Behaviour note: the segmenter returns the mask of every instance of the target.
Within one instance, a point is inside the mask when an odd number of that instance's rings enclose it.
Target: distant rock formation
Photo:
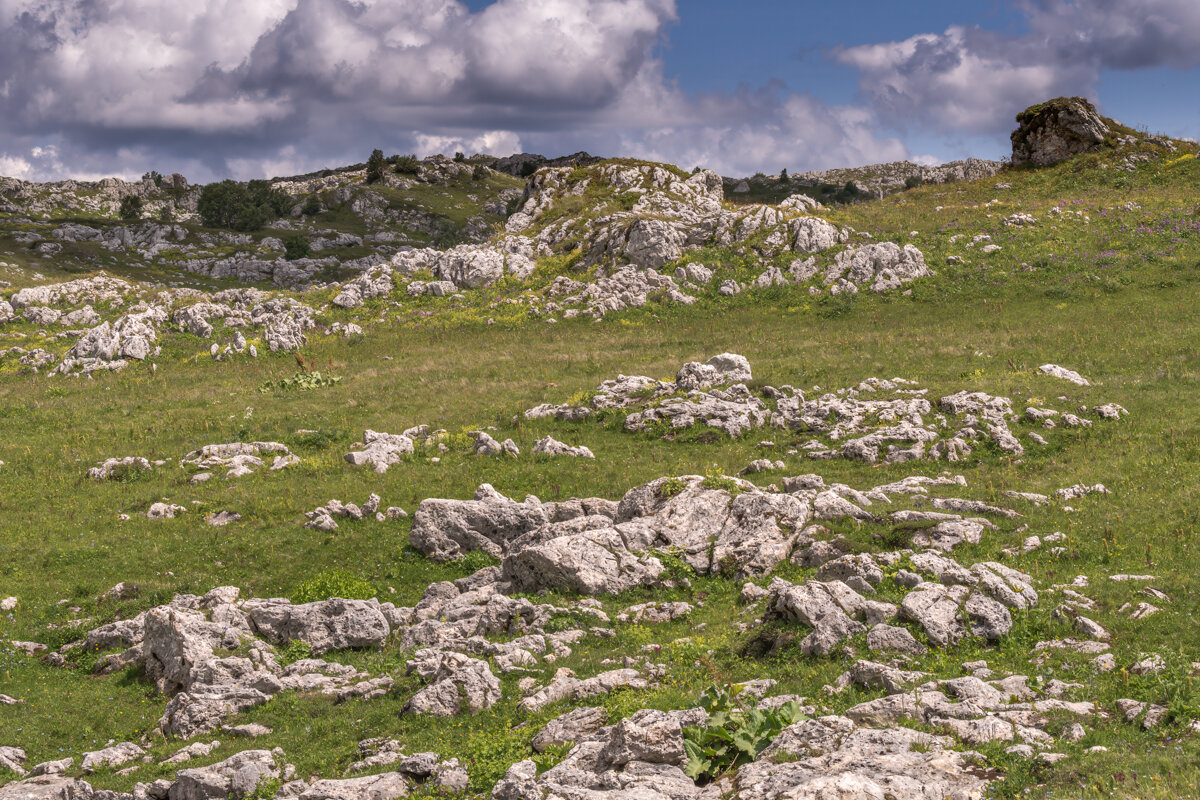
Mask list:
[[[1017,115],[1018,128],[1011,135],[1013,165],[1051,166],[1077,154],[1095,151],[1103,144],[1112,129],[1089,101],[1081,97],[1053,99],[1026,109]]]

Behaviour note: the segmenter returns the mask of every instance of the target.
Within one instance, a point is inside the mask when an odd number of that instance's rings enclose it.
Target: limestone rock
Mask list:
[[[531,742],[535,752],[544,752],[547,748],[576,743],[599,730],[606,723],[607,713],[602,707],[582,707],[568,712],[552,720],[543,727]]]
[[[1012,165],[1048,166],[1078,154],[1092,151],[1100,147],[1111,130],[1090,102],[1080,97],[1055,99],[1026,109],[1017,115],[1018,128],[1012,134]]]
[[[256,605],[250,611],[250,619],[260,635],[275,644],[284,645],[293,640],[299,640],[309,644],[314,655],[337,649],[382,646],[390,632],[389,623],[376,600],[333,599],[299,605],[280,603]]]

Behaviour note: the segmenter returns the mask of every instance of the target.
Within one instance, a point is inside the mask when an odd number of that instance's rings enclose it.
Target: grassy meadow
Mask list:
[[[212,362],[206,341],[178,333],[167,339],[156,372],[144,365],[84,380],[0,372],[0,595],[20,598],[10,618],[0,616],[0,638],[63,645],[95,626],[168,601],[173,594],[236,584],[246,596],[294,596],[331,569],[350,573],[399,606],[415,604],[429,583],[464,576],[489,562],[475,555],[458,564],[432,564],[407,546],[408,521],[343,521],[333,534],[305,529],[303,512],[334,499],[361,504],[371,492],[411,513],[424,497],[469,497],[483,481],[514,498],[609,497],[666,474],[735,473],[756,457],[783,458],[787,471],[753,476],[761,486],[804,471],[863,490],[914,474],[961,473],[968,481],[960,496],[1016,505],[1031,527],[1022,534],[1013,520],[953,554],[962,563],[995,559],[1030,533],[1066,533],[1066,553],[1040,551],[1006,560],[1045,587],[1087,575],[1098,621],[1111,631],[1118,670],[1097,675],[1081,656],[1057,655],[1039,667],[1030,660],[1035,642],[1074,635],[1050,590],[999,645],[966,644],[914,659],[912,668],[955,678],[963,662],[986,659],[992,670],[1081,683],[1068,697],[1097,702],[1108,717],[1084,720],[1086,738],[1053,747],[1070,757],[1054,765],[1023,761],[996,745],[979,747],[995,776],[990,797],[1199,797],[1200,735],[1185,728],[1200,715],[1200,636],[1197,564],[1200,531],[1200,161],[1168,156],[1126,173],[1100,153],[1040,171],[1010,171],[983,182],[920,187],[877,202],[830,209],[828,218],[883,240],[915,243],[938,274],[913,284],[911,295],[813,298],[806,290],[775,287],[721,299],[714,290],[693,307],[658,304],[596,321],[556,319],[493,301],[528,289],[504,286],[452,298],[407,299],[398,310],[382,300],[326,318],[362,323],[367,335],[348,339],[311,332],[303,356],[338,383],[304,392],[272,386],[300,369],[290,353]],[[1061,410],[1119,402],[1131,415],[1086,429],[1056,431],[1050,446],[1016,459],[991,452],[968,464],[816,462],[784,454],[808,438],[784,431],[755,431],[741,439],[625,433],[618,424],[526,422],[516,415],[541,402],[563,402],[620,373],[671,379],[682,363],[729,351],[749,358],[757,385],[841,388],[871,376],[915,379],[933,399],[965,389],[1012,397],[1015,409],[1041,400]],[[303,776],[341,777],[361,739],[386,735],[464,762],[473,794],[485,795],[509,764],[527,757],[532,734],[567,706],[524,716],[514,676],[503,677],[505,700],[474,717],[433,720],[398,713],[418,684],[404,673],[405,654],[393,643],[380,650],[325,655],[397,679],[386,698],[335,705],[329,698],[286,693],[230,722],[261,721],[275,732],[252,743],[212,733],[223,746],[188,767],[220,760],[241,748],[281,746]],[[853,659],[814,659],[789,648],[769,658],[752,657],[736,580],[703,576],[689,589],[600,598],[609,613],[644,600],[685,599],[701,606],[690,618],[658,626],[616,624],[616,639],[588,638],[534,676],[543,681],[564,665],[584,678],[651,644],[670,675],[659,688],[600,697],[613,719],[645,707],[688,708],[708,685],[768,677],[835,713],[883,692],[821,693]],[[166,701],[136,670],[93,676],[94,654],[74,653],[60,669],[0,644],[0,691],[26,701],[0,709],[0,744],[25,747],[30,765],[146,736],[160,759],[181,746],[152,734]],[[342,460],[366,428],[395,433],[420,423],[460,434],[489,425],[521,446],[520,459],[475,458],[461,438],[436,464],[421,452],[380,476]],[[303,460],[294,468],[192,486],[177,460],[201,445],[235,440],[284,442]],[[1144,584],[1109,581],[1113,573],[1147,573],[1172,602],[1140,622],[1116,613]],[[1004,490],[1045,493],[1078,483],[1104,483],[1112,493],[1039,509],[1002,496]],[[106,458],[132,455],[168,463],[120,482],[89,481],[85,470]],[[1172,720],[1151,732],[1121,720],[1114,703],[1125,696],[1168,705]],[[686,256],[742,280],[760,271],[746,254],[708,250]],[[545,434],[595,451],[595,461],[533,457],[532,444]],[[150,763],[129,777],[102,770],[87,778],[94,786],[124,790],[173,772]],[[1081,388],[1036,372],[1047,361],[1078,370],[1094,384]],[[1155,676],[1133,676],[1126,668],[1144,654],[1160,653],[1169,667]],[[148,521],[144,510],[159,499],[188,508],[175,520]],[[99,602],[98,596],[120,580],[140,587],[135,599]],[[237,511],[243,519],[220,529],[204,524],[205,513]],[[551,258],[533,279],[547,283],[568,267]],[[981,233],[1003,249],[987,256],[966,244]],[[839,523],[835,530],[870,547],[870,534]],[[1034,215],[1035,226],[1004,226],[1016,211]],[[779,574],[794,581],[813,573],[790,565]],[[546,767],[562,753],[538,756]]]

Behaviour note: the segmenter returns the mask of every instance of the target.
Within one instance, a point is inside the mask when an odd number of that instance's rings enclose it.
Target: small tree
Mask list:
[[[479,181],[486,179],[488,173],[488,169],[480,163],[474,166],[472,173],[472,180]]]
[[[152,170],[143,174],[142,179],[144,181],[150,181],[154,183],[156,187],[161,187],[163,181],[163,177],[159,172]]]
[[[463,152],[459,151],[454,154],[454,162],[463,162],[467,159]]]
[[[302,213],[307,216],[315,216],[321,212],[321,205],[320,201],[316,195],[310,195],[306,201],[302,208]]]
[[[386,163],[382,150],[376,148],[371,154],[366,165],[366,183],[371,184],[376,183],[382,180]]]
[[[780,175],[780,182],[788,182],[789,178],[788,172],[786,168],[782,168]]]
[[[121,201],[119,211],[120,219],[129,220],[140,219],[143,207],[143,202],[140,196],[136,195],[126,195]]]
[[[170,205],[165,204],[160,208],[159,215],[159,221],[164,224],[171,224],[175,221],[174,214]]]
[[[285,250],[285,260],[292,261],[308,257],[310,253],[310,246],[308,240],[302,235],[297,234],[287,238],[284,242]]]

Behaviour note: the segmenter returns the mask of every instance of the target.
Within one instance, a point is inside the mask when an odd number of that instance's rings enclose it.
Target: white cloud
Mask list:
[[[487,152],[502,155],[533,145],[552,155],[588,148],[606,155],[637,155],[737,172],[813,167],[905,156],[898,140],[873,136],[871,114],[851,107],[831,107],[776,83],[733,95],[687,95],[666,77],[654,52],[678,14],[675,0],[498,0],[474,14],[459,0],[151,0],[0,0],[0,74],[11,73],[0,96],[0,150],[24,154],[32,144],[53,139],[58,155],[52,159],[27,159],[29,175],[93,174],[97,167],[134,177],[146,169],[184,171],[194,180],[278,175],[363,159],[376,146],[391,152]]]
[[[859,46],[840,51],[836,58],[860,71],[860,86],[874,108],[885,120],[893,124],[948,128],[969,133],[1001,129],[1010,126],[1015,113],[1033,103],[1060,94],[1077,91],[1095,77],[1092,68],[1046,63],[1028,45],[976,29],[954,26],[939,35],[921,34],[903,41]]]
[[[13,178],[23,179],[27,178],[32,172],[32,166],[28,160],[18,156],[12,156],[7,153],[0,153],[0,176],[15,177]]]
[[[835,59],[859,70],[861,90],[882,119],[894,125],[946,129],[964,133],[997,132],[1011,128],[1015,112],[1056,95],[1082,94],[1094,98],[1101,70],[1168,66],[1187,69],[1200,64],[1200,3],[1195,0],[1011,0],[1025,14],[1030,29],[1023,35],[1004,35],[975,27],[951,26],[940,34],[920,34],[901,41],[862,45],[835,51]]]
[[[469,155],[480,153],[495,155],[505,155],[521,152],[521,141],[518,135],[510,131],[498,131],[485,132],[469,139],[442,135],[430,135],[414,132],[413,137],[415,143],[414,152],[420,157],[436,154],[451,155],[460,152]]]

